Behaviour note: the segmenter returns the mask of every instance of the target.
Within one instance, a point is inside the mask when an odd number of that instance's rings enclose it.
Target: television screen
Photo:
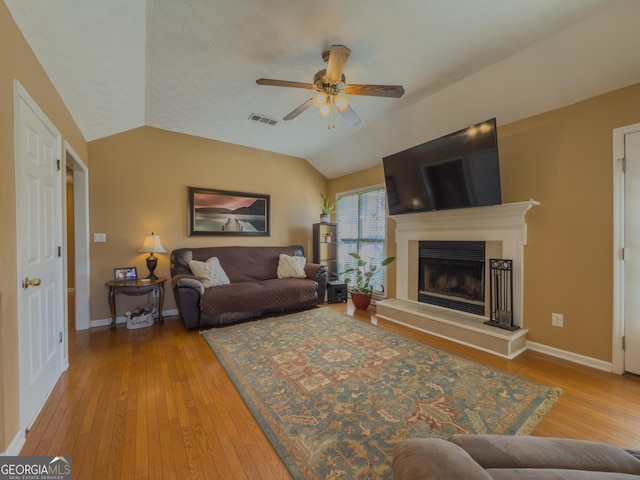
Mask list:
[[[417,212],[500,204],[501,200],[499,165],[497,142],[496,123],[495,118],[383,158],[389,213],[392,215]]]

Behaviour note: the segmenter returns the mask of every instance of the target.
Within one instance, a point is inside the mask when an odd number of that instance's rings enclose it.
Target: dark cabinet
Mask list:
[[[339,280],[338,272],[337,231],[337,224],[333,223],[317,223],[313,225],[313,263],[318,263],[327,266],[328,270],[327,281]]]

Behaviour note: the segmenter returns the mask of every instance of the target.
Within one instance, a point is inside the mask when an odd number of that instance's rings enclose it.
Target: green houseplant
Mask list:
[[[374,282],[374,278],[387,266],[395,260],[395,257],[388,257],[381,261],[380,265],[372,264],[372,257],[368,262],[362,259],[358,253],[350,253],[348,254],[357,260],[356,266],[346,268],[344,272],[345,276],[345,282],[349,290],[353,302],[356,309],[367,309],[370,303],[374,289],[378,286],[383,290],[383,286]],[[354,286],[349,286],[352,280]]]
[[[321,215],[320,217],[321,223],[329,223],[330,219],[330,215],[335,211],[336,202],[340,200],[340,198],[338,198],[335,203],[331,203],[328,197],[321,193],[322,202]]]

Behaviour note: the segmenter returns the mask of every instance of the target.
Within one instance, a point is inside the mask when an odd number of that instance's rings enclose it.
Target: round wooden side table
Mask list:
[[[116,329],[116,295],[121,294],[129,296],[137,296],[149,293],[149,292],[158,291],[157,305],[156,306],[159,321],[163,322],[162,312],[164,297],[164,285],[166,278],[160,277],[150,281],[135,280],[125,281],[109,281],[104,284],[109,287],[109,303],[111,314],[111,329]]]

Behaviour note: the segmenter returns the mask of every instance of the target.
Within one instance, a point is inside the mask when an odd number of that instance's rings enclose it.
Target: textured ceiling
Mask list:
[[[616,26],[627,17],[626,10],[637,16],[628,29],[636,31],[640,2],[632,0],[350,0],[312,2],[297,0],[3,0],[88,141],[146,125],[305,158],[328,178],[380,163],[382,156],[495,115],[499,124],[562,105],[633,82],[638,69],[615,71],[616,78],[606,79],[594,58],[613,61],[606,48],[595,52],[583,35],[602,43],[612,29],[617,43],[628,44],[629,38],[618,38]],[[261,77],[312,83],[314,73],[325,67],[320,54],[334,44],[344,44],[353,51],[345,69],[347,83],[402,84],[407,92],[401,99],[351,96],[351,105],[363,122],[354,128],[337,116],[335,129],[327,130],[327,122],[312,107],[290,122],[281,118],[312,96],[309,90],[260,86],[254,81]],[[280,120],[275,127],[249,121],[252,112]],[[494,68],[502,82],[490,82],[482,73]],[[575,75],[587,76],[592,69],[598,77],[577,85]],[[545,101],[536,100],[536,87],[545,85]],[[537,80],[529,95],[528,78]],[[474,97],[466,100],[464,92],[473,90]],[[521,79],[518,74],[530,68],[531,72]]]

